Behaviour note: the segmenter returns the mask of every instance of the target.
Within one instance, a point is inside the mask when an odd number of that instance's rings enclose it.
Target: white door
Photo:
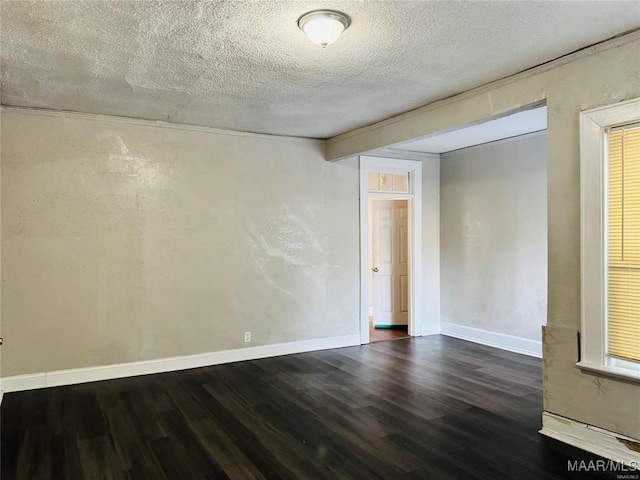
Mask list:
[[[372,237],[373,305],[373,321],[375,326],[387,327],[408,324],[409,296],[408,259],[408,200],[374,200],[372,216]]]

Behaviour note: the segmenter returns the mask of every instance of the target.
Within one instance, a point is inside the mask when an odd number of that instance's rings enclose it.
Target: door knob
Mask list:
[[[379,271],[378,267],[376,267],[372,268],[373,273],[374,272],[378,272]]]

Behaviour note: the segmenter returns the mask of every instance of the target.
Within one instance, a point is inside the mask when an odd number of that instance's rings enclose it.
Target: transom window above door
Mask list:
[[[368,191],[373,192],[407,193],[409,193],[409,173],[396,173],[374,172],[368,172]]]

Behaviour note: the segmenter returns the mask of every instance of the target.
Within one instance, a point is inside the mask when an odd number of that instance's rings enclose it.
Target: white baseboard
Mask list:
[[[360,335],[348,335],[346,336],[324,338],[244,348],[190,355],[102,366],[80,368],[6,377],[1,379],[4,392],[10,392],[81,383],[173,371],[277,356],[298,353],[360,345]]]
[[[626,465],[640,468],[640,453],[629,449],[621,440],[631,442],[640,443],[640,440],[635,439],[551,413],[543,411],[542,420],[542,428],[539,433],[616,462],[620,462]]]
[[[479,329],[445,322],[441,322],[441,334],[489,346],[539,358],[542,358],[542,342]]]

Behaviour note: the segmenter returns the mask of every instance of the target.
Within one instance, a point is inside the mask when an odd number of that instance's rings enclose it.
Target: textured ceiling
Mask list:
[[[1,1],[1,75],[3,104],[118,115],[255,132],[324,138],[359,127],[511,74],[640,26],[640,2],[566,2],[314,1],[99,1]],[[337,42],[324,50],[308,41],[295,22],[306,11],[319,7],[340,9],[352,16],[352,25]]]

